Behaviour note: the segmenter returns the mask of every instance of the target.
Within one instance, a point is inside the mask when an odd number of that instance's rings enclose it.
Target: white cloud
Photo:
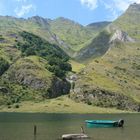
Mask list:
[[[27,14],[31,11],[33,11],[37,8],[31,4],[27,5],[22,5],[22,7],[20,8],[16,8],[15,10],[16,16],[21,17]]]
[[[105,8],[110,10],[111,11],[113,15],[117,17],[118,12],[121,12],[126,10],[130,4],[135,3],[140,3],[140,0],[80,0],[81,4],[87,7],[91,10],[93,10],[97,8],[98,6],[98,4],[99,2],[104,4]]]
[[[93,10],[97,8],[98,6],[98,0],[80,0],[81,4],[86,6],[91,10]]]
[[[100,0],[100,1],[105,7],[105,8],[109,10],[112,15],[111,14],[109,18],[112,20],[116,19],[120,14],[121,13],[125,11],[129,6],[130,4],[135,3],[140,3],[140,0],[124,0],[126,1],[120,0],[110,0],[109,2],[105,0]]]
[[[140,0],[128,0],[132,3],[138,3],[139,5],[140,1]]]

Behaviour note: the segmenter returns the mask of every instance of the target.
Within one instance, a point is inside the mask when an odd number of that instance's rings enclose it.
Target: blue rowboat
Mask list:
[[[122,120],[115,121],[109,120],[87,120],[85,121],[88,127],[123,127],[124,123],[124,120],[120,119]]]

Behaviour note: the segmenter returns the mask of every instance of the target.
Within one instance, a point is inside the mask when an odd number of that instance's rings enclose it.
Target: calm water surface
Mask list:
[[[61,135],[67,133],[79,133],[80,131],[80,126],[84,126],[84,128],[86,132],[91,138],[91,140],[140,140],[140,114],[112,114],[114,115],[106,114],[89,114],[85,115],[69,114],[47,114],[37,113],[33,114],[19,113],[0,113],[0,140],[56,140],[60,139]],[[89,119],[106,119],[117,120],[121,118],[124,119],[125,123],[124,128],[87,128],[84,122],[84,120]],[[37,127],[37,135],[35,138],[33,135],[33,126],[36,125]]]

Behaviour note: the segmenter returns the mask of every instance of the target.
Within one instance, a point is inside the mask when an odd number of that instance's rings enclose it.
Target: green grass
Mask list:
[[[77,62],[73,60],[69,60],[71,61],[69,62],[72,66],[72,71],[74,72],[78,72],[76,73],[80,72],[84,67],[85,69],[85,65],[81,63]]]
[[[116,83],[114,82],[116,81],[112,81],[114,80],[110,78],[105,75],[102,74],[97,72],[90,72],[90,74],[87,74],[87,78],[88,76],[90,80],[86,82],[89,82],[90,84],[94,84],[98,86],[98,87],[102,89],[103,88],[104,89],[113,91],[118,92],[118,91],[121,92],[120,89],[121,87]]]
[[[0,112],[37,112],[42,113],[40,112],[51,113],[78,113],[82,114],[87,113],[125,113],[128,111],[124,111],[113,109],[109,109],[104,108],[96,107],[89,105],[81,103],[77,103],[70,99],[66,96],[62,96],[55,99],[50,99],[40,102],[26,101],[22,102],[19,104],[19,108],[15,108],[15,105],[12,105],[11,108],[7,109],[9,108],[6,106],[1,106],[0,108]]]
[[[46,68],[45,70],[45,65],[47,65],[47,61],[41,58],[42,57],[34,56],[28,56],[30,57],[26,57],[23,59],[19,59],[21,60],[17,61],[15,65],[17,66],[17,69],[21,67],[25,67],[23,69],[25,68],[26,70],[26,66],[31,68],[27,69],[27,72],[31,73],[37,77],[40,78],[44,79],[44,77],[51,77],[52,75],[51,71],[50,73]]]
[[[140,98],[139,87],[140,83],[139,76],[139,70],[133,66],[139,66],[139,58],[140,54],[138,50],[139,50],[139,46],[140,44],[139,42],[137,43],[131,43],[119,44],[113,47],[103,56],[97,59],[90,59],[89,64],[85,67],[84,72],[85,74],[80,77],[81,79],[78,84],[84,85],[86,83],[92,86],[92,85],[96,87],[121,94],[123,94],[132,98],[136,101],[140,102]]]

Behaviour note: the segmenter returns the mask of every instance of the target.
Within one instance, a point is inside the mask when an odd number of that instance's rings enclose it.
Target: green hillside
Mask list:
[[[85,47],[101,30],[109,24],[109,22],[100,23],[100,22],[93,25],[93,24],[87,26],[83,26],[78,23],[75,22],[65,18],[61,17],[51,21],[50,22],[51,31],[57,35],[60,39],[70,45],[70,49],[71,48],[75,51],[79,51],[80,49]]]
[[[32,17],[27,19],[19,19],[14,17],[6,16],[0,16],[0,23],[1,21],[0,28],[0,33],[3,34],[4,32],[5,31],[10,33],[13,34],[21,30],[25,31],[30,32],[37,35],[51,43],[55,44],[61,47],[69,56],[74,57],[75,55],[75,51],[79,51],[80,49],[85,47],[90,43],[93,38],[97,36],[100,31],[110,23],[108,22],[101,22],[94,24],[89,25],[87,26],[83,26],[78,23],[75,22],[65,18],[58,18],[54,20],[47,19],[37,16]]]
[[[15,104],[15,107],[19,108],[19,102],[27,100],[42,100],[46,98],[53,98],[65,94],[69,93],[70,85],[65,79],[67,72],[71,71],[71,65],[68,63],[69,59],[68,55],[58,46],[51,44],[44,39],[31,33],[24,31],[17,32],[11,35],[11,32],[10,35],[8,31],[1,35],[0,52],[0,105],[7,105],[8,108],[11,108],[11,105]]]
[[[104,55],[109,48],[109,43],[110,45],[109,41],[111,36],[111,34],[105,30],[101,32],[90,42],[90,43],[86,45],[87,46],[79,50],[79,52],[77,52],[76,57],[76,59],[79,61],[83,61],[84,59],[84,61],[90,58],[94,58]]]
[[[95,38],[90,45],[85,48],[80,50],[77,58],[78,58],[79,62],[82,58],[83,62],[85,60],[86,67],[79,73],[78,77],[80,77],[75,83],[75,89],[73,94],[72,92],[71,98],[77,101],[82,101],[86,103],[91,105],[95,105],[103,107],[114,107],[120,109],[133,110],[140,111],[140,79],[139,67],[140,57],[140,43],[138,38],[139,34],[138,26],[140,22],[139,20],[140,18],[140,5],[132,4],[128,9],[122,16],[115,21],[111,23],[108,27]],[[132,33],[137,32],[137,35]],[[129,15],[129,21],[127,20]]]
[[[85,69],[81,71],[81,73],[77,76],[80,77],[75,83],[75,87],[74,94],[72,94],[72,98],[78,101],[83,101],[89,104],[91,104],[104,107],[114,107],[120,109],[124,109],[122,108],[129,110],[134,109],[139,110],[139,106],[138,104],[136,108],[135,106],[135,102],[140,103],[140,98],[139,89],[140,83],[139,76],[140,78],[139,71],[139,59],[140,53],[138,52],[140,43],[139,45],[139,43],[130,44],[132,43],[122,44],[124,43],[113,46],[103,57],[96,59],[90,59],[90,63],[86,65]],[[80,94],[81,96],[82,98],[80,98]],[[83,94],[84,97],[82,97]]]
[[[80,45],[83,44],[91,38],[92,34],[92,33],[87,30],[85,29],[87,28],[83,28],[85,27],[68,19],[66,19],[62,17],[61,17],[59,18],[58,18],[50,22],[52,32],[56,34],[61,40],[68,43],[73,50],[78,50]]]

